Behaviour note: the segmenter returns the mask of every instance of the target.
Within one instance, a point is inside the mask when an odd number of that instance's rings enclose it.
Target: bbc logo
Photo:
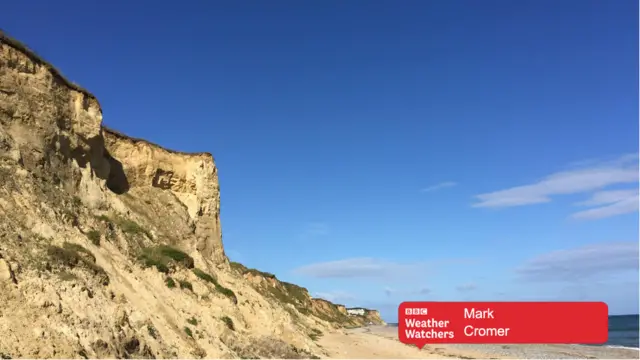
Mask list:
[[[406,308],[405,311],[405,315],[427,315],[428,313],[428,309],[426,308]]]

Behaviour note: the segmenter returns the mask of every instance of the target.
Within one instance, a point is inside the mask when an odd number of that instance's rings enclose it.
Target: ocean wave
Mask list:
[[[620,349],[633,350],[640,351],[640,348],[636,347],[631,347],[616,345],[604,345],[604,347]]]

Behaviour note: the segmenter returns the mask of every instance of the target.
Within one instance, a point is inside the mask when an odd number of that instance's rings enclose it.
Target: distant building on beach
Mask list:
[[[357,315],[361,316],[365,315],[366,311],[366,309],[360,308],[350,308],[346,309],[348,314],[351,315]]]

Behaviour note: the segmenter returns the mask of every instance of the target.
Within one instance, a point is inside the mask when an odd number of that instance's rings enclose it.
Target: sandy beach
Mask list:
[[[619,359],[638,359],[640,355],[639,350],[620,348],[615,348],[600,346],[570,345],[427,345],[421,350],[416,347],[400,343],[397,336],[397,328],[389,326],[372,326],[363,328],[344,330],[340,332],[326,334],[319,340],[319,344],[326,350],[329,358],[349,358],[372,359],[378,358],[395,359],[440,358],[475,359]]]

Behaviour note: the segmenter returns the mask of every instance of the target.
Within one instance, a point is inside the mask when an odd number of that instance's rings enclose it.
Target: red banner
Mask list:
[[[399,305],[398,328],[400,342],[407,344],[414,344],[421,348],[427,344],[450,343],[472,343],[515,344],[519,343],[540,344],[604,344],[608,339],[608,306],[603,302],[405,302]]]

